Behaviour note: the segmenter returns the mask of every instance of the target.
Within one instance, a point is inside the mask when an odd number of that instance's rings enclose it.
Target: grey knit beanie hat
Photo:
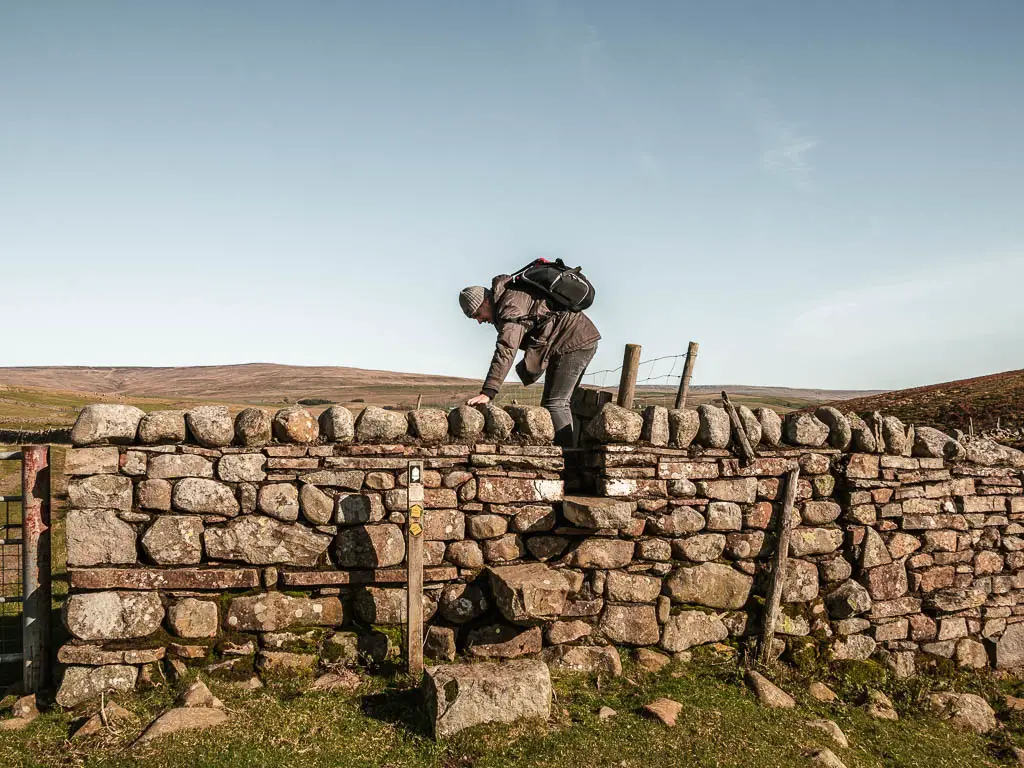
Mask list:
[[[459,302],[463,312],[467,317],[472,318],[473,316],[484,302],[486,297],[486,289],[481,286],[470,286],[461,291],[459,297]]]

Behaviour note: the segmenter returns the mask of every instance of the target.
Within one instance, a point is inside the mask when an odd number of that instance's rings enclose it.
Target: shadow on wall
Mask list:
[[[367,569],[385,568],[400,565],[405,557],[405,541],[401,526],[393,523],[366,525],[362,523],[342,530],[335,540],[335,553],[338,566],[344,568]]]

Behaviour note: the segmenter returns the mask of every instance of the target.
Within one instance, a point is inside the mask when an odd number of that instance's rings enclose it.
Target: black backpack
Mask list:
[[[548,300],[554,310],[565,310],[575,312],[586,310],[593,304],[595,293],[593,285],[581,272],[582,267],[569,268],[561,259],[551,262],[540,257],[513,274],[509,286]]]

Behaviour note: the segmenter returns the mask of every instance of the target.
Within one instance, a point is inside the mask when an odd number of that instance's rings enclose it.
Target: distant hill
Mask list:
[[[968,430],[972,421],[975,431],[985,431],[997,428],[1024,429],[1024,370],[1015,370],[991,375],[896,391],[834,403],[840,410],[857,412],[878,411],[894,414],[906,422],[934,427],[948,431],[954,429]]]
[[[92,402],[132,403],[144,409],[187,408],[203,403],[227,404],[235,412],[252,404],[273,407],[300,402],[317,412],[331,402],[357,409],[369,405],[409,408],[416,407],[451,407],[479,392],[480,380],[474,379],[330,366],[296,366],[258,363],[238,365],[186,367],[0,367],[0,429],[40,429],[70,426],[82,405]],[[740,385],[691,387],[688,406],[717,401],[723,388],[738,402],[754,407],[764,405],[784,412],[817,403],[862,396],[865,392]],[[508,382],[503,388],[499,403],[539,404],[542,391],[540,384],[527,388]],[[672,405],[676,387],[640,387],[637,392],[638,404]],[[616,376],[608,382],[614,388]]]
[[[299,402],[320,406],[336,403],[358,407],[369,405],[413,407],[421,397],[424,406],[462,400],[479,391],[479,380],[341,367],[292,366],[260,363],[237,365],[186,367],[0,367],[0,429],[41,429],[70,426],[81,406],[93,402],[132,403],[145,410],[189,408],[202,403],[227,404],[234,413],[250,405],[278,406]]]
[[[474,386],[478,381],[460,378],[332,366],[295,366],[264,363],[234,365],[179,367],[18,367],[0,368],[0,385],[78,392],[163,398],[189,398],[235,402],[255,402],[312,397],[343,400],[357,388],[401,385],[406,386]]]

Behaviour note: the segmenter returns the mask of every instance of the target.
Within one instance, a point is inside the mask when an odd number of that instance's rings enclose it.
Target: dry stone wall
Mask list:
[[[312,669],[319,664],[385,658],[391,649],[386,627],[404,624],[406,472],[410,458],[424,460],[426,651],[433,659],[541,657],[554,669],[619,672],[618,645],[684,652],[695,646],[759,635],[786,472],[798,465],[797,512],[776,635],[783,651],[814,643],[828,659],[880,659],[907,676],[923,658],[944,657],[968,667],[1024,664],[1024,455],[985,441],[958,441],[932,430],[907,428],[891,417],[852,418],[831,409],[787,416],[741,408],[741,422],[759,457],[744,463],[731,451],[730,421],[720,409],[629,411],[606,404],[589,425],[583,450],[552,447],[548,412],[535,408],[397,412],[368,407],[358,418],[335,406],[316,418],[300,407],[272,413],[250,408],[233,419],[223,407],[145,414],[129,406],[86,407],[76,424],[66,464],[69,501],[67,537],[70,590],[63,617],[71,638],[58,652],[65,671],[58,701],[70,707],[108,689],[125,690],[154,673],[153,664],[197,665],[225,677]]]

